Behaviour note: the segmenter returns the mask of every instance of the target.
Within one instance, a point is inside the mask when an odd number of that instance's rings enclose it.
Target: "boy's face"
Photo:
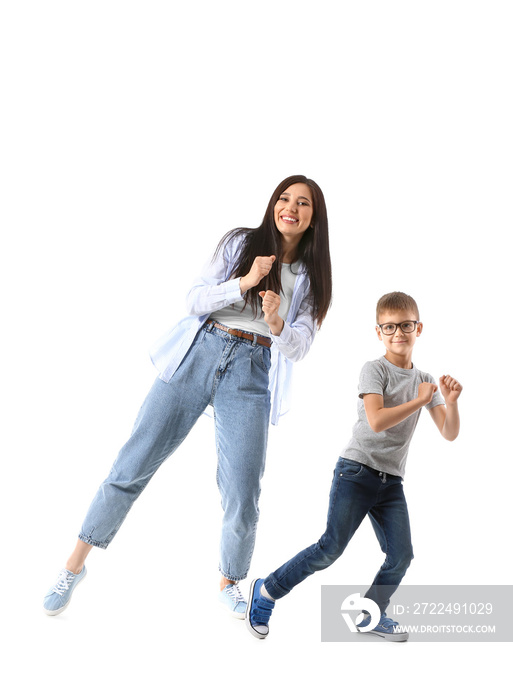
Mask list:
[[[416,339],[422,333],[422,323],[419,322],[414,311],[410,310],[387,310],[380,314],[378,324],[376,327],[378,338],[383,341],[386,349],[385,356],[388,360],[397,366],[405,368],[411,368],[411,360],[413,349]],[[406,332],[398,325],[407,321],[417,321],[413,332]],[[397,324],[394,334],[388,335],[382,330],[387,331],[386,326],[390,324]]]

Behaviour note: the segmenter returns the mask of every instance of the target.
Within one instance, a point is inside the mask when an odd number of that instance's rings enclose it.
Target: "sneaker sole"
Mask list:
[[[384,639],[391,642],[405,642],[409,639],[409,634],[405,632],[403,633],[392,633],[390,634],[386,633],[382,633],[378,631],[374,630],[367,632],[361,632],[361,630],[358,630],[359,633],[364,634],[374,635]]]
[[[87,575],[87,569],[82,577],[75,585],[66,604],[60,608],[56,610],[48,610],[44,607],[43,609],[46,614],[50,616],[55,616],[61,613],[67,608],[71,601],[72,596],[76,589],[85,578]]]
[[[219,606],[223,609],[230,615],[235,618],[238,619],[244,620],[246,616],[246,612],[242,613],[231,610],[228,609],[227,605],[220,601],[218,602]]]
[[[252,635],[259,639],[266,639],[268,635],[268,631],[265,635],[259,632],[251,625],[250,617],[251,603],[253,599],[253,594],[255,585],[258,579],[256,579],[251,582],[245,618],[246,622],[246,626]]]

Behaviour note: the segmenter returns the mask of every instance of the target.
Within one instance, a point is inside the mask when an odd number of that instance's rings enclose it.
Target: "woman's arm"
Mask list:
[[[256,257],[248,274],[243,277],[229,279],[235,264],[237,253],[240,247],[241,238],[237,237],[230,240],[214,259],[206,265],[201,275],[195,281],[187,296],[187,308],[189,315],[195,315],[200,316],[210,314],[231,304],[241,301],[245,293],[251,288],[258,285],[263,278],[268,275],[275,260],[275,256],[260,256]]]
[[[313,317],[313,306],[310,298],[307,294],[301,302],[297,315],[294,321],[290,323],[285,322],[280,319],[283,325],[279,334],[275,335],[271,327],[272,340],[285,357],[294,362],[303,359],[308,352],[313,341],[317,330],[317,325]]]
[[[242,297],[239,278],[233,279],[228,279],[233,262],[237,247],[232,239],[204,268],[201,274],[194,282],[186,297],[187,310],[189,315],[203,316],[209,314],[226,306],[240,301]]]

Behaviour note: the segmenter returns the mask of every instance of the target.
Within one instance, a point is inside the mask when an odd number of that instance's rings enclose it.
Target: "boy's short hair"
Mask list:
[[[379,316],[386,311],[396,311],[411,310],[416,317],[410,320],[419,320],[419,314],[418,307],[414,299],[410,296],[401,292],[394,292],[383,295],[378,301],[376,309],[376,323],[379,323]]]

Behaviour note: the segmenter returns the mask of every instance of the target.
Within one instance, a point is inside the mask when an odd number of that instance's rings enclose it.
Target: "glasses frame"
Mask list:
[[[401,332],[408,334],[414,332],[420,322],[418,321],[408,320],[402,322],[398,324],[395,323],[377,324],[384,336],[392,336],[396,333],[398,328],[401,328]],[[405,330],[402,328],[403,324],[409,324],[413,322],[414,326],[413,329],[410,331]],[[394,325],[394,329],[392,333],[386,333],[383,329],[384,325],[390,326]]]

